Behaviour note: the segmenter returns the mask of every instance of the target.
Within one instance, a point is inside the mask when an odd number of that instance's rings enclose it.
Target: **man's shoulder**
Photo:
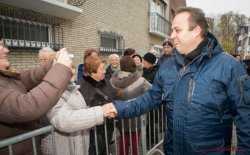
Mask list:
[[[228,53],[224,52],[222,52],[218,54],[217,59],[219,61],[224,64],[224,65],[229,67],[232,66],[230,67],[237,66],[242,66],[241,62]]]

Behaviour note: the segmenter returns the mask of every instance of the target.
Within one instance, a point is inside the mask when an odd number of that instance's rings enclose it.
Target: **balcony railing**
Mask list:
[[[151,12],[150,15],[149,19],[150,23],[150,27],[149,32],[156,35],[163,37],[166,37],[167,33],[168,35],[170,31],[170,23],[166,18],[155,12]]]

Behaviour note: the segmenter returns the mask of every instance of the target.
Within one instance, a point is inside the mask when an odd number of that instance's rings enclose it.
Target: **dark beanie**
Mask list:
[[[132,73],[136,71],[136,65],[133,59],[134,58],[132,58],[129,56],[123,56],[120,60],[120,70],[123,71],[130,72]]]
[[[154,54],[147,52],[149,53],[146,53],[143,57],[144,60],[152,64],[154,64],[156,60],[156,56]]]

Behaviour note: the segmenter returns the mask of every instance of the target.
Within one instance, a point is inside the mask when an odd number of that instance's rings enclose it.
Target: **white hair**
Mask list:
[[[117,54],[113,54],[109,55],[108,59],[110,60],[114,58],[119,59],[119,55]]]
[[[50,53],[55,53],[55,52],[52,48],[48,47],[43,47],[43,48],[39,50],[39,53],[47,52]]]

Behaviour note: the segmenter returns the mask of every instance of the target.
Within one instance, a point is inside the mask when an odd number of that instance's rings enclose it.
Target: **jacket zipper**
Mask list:
[[[195,86],[195,82],[193,78],[192,77],[189,81],[188,95],[187,98],[188,96],[188,102],[190,105],[192,97],[194,92]]]

